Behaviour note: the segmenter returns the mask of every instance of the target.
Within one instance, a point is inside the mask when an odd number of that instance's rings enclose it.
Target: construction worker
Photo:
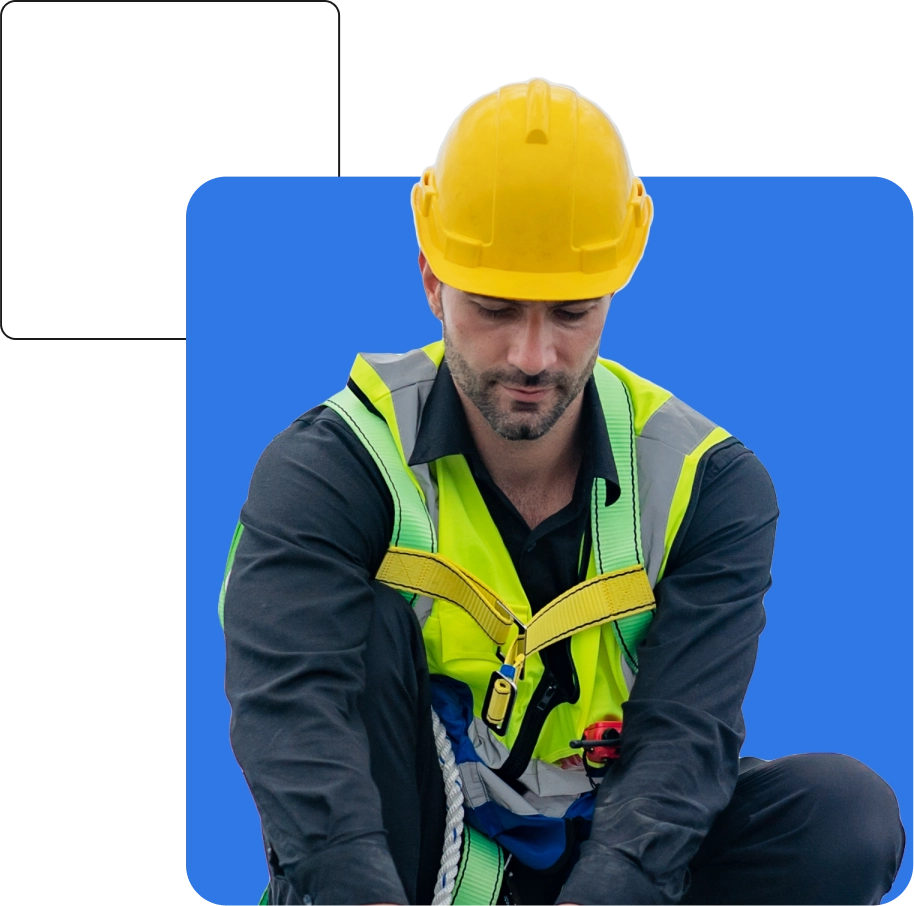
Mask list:
[[[597,354],[611,299],[631,278],[646,245],[654,208],[612,122],[597,106],[570,89],[537,79],[486,95],[462,112],[412,193],[423,287],[444,339],[408,353],[359,355],[344,389],[276,437],[258,463],[229,556],[222,596],[232,743],[261,815],[273,903],[878,903],[901,865],[903,833],[893,792],[867,767],[842,755],[797,755],[767,762],[739,756],[744,733],[741,710],[762,629],[778,509],[766,469],[739,441],[664,390]]]

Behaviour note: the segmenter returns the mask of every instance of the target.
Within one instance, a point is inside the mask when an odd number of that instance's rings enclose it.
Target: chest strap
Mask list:
[[[457,564],[438,554],[393,547],[387,553],[375,578],[396,589],[447,601],[463,609],[499,648],[510,643],[500,669],[493,674],[482,719],[497,733],[504,734],[516,691],[515,679],[526,658],[559,641],[586,629],[652,610],[656,607],[652,589],[642,565],[634,565],[593,577],[577,584],[544,606],[525,625],[487,585]]]
[[[396,589],[448,601],[464,610],[496,645],[505,646],[512,634],[512,628],[516,627],[518,637],[523,637],[523,648],[518,652],[529,656],[581,630],[654,609],[655,601],[646,573],[640,564],[593,577],[575,585],[540,609],[526,626],[487,585],[457,564],[439,554],[392,547],[387,553],[375,578]],[[511,647],[519,648],[516,636]]]

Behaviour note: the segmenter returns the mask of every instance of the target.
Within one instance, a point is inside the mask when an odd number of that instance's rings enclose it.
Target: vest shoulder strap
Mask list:
[[[391,539],[392,546],[399,546],[432,552],[437,550],[436,531],[428,512],[423,492],[409,469],[403,463],[402,457],[392,434],[384,420],[369,411],[353,392],[347,387],[326,401],[325,405],[337,412],[361,441],[378,467],[391,493],[394,510],[394,521]]]
[[[623,381],[599,360],[594,370],[594,376],[611,446],[621,493],[615,504],[606,507],[606,481],[599,478],[594,481],[591,509],[593,548],[598,573],[606,573],[633,567],[644,567],[641,527],[641,514],[635,434],[635,415],[630,393]],[[637,649],[645,636],[653,617],[653,606],[613,621],[613,627],[626,663],[633,673],[638,673]]]

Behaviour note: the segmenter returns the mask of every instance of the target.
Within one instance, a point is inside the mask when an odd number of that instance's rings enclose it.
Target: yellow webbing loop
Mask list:
[[[459,566],[438,554],[402,548],[390,547],[376,576],[378,580],[399,590],[409,591],[449,601],[465,610],[488,636],[500,647],[506,642],[514,625],[520,625],[507,606],[500,602],[493,591]]]
[[[376,578],[392,587],[448,601],[464,609],[493,641],[501,647],[508,639],[513,625],[521,631],[512,644],[505,662],[520,667],[524,658],[582,630],[653,609],[656,603],[647,576],[642,565],[634,565],[585,580],[556,598],[539,611],[525,627],[486,585],[459,566],[438,554],[400,548],[390,547]]]
[[[507,716],[512,694],[517,689],[507,679],[499,677],[494,680],[494,687],[490,699],[486,716],[489,721],[495,724],[501,724]]]
[[[651,586],[643,566],[634,565],[597,576],[576,585],[543,607],[533,618],[527,628],[526,655],[530,655],[560,640],[585,629],[649,610],[656,606]]]

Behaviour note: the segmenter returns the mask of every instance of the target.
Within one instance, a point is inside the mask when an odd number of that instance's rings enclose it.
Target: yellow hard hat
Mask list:
[[[599,297],[620,289],[630,280],[646,246],[653,208],[640,179],[634,176],[621,138],[610,118],[596,105],[569,88],[537,79],[507,86],[474,102],[454,122],[441,145],[435,165],[426,169],[411,193],[418,242],[435,275],[443,282],[467,292],[509,299],[559,301]]]

